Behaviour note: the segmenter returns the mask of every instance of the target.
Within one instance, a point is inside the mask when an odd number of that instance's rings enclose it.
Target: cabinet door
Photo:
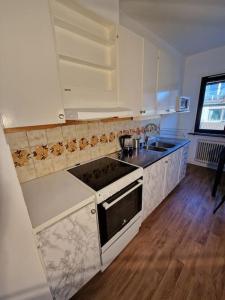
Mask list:
[[[142,105],[143,74],[143,53],[144,39],[136,34],[121,26],[119,26],[119,40],[118,44],[119,50],[119,57],[118,55],[119,63],[119,100],[120,106],[127,107],[134,111],[135,115],[139,115]]]
[[[179,182],[184,178],[186,174],[186,170],[187,166],[188,156],[189,144],[188,144],[184,146],[181,151],[181,162],[180,167],[179,178]]]
[[[166,169],[165,159],[163,159],[144,169],[143,184],[143,219],[144,219],[160,204],[163,199],[164,184],[165,178],[165,167]]]
[[[180,75],[180,62],[177,57],[172,55],[160,49],[159,54],[158,71],[157,94],[157,104],[159,113],[165,113],[174,112],[176,107],[176,99],[179,93]]]
[[[45,269],[47,278],[53,298],[59,300],[66,300],[73,296],[78,290],[100,270],[100,254],[98,238],[97,224],[95,211],[95,204],[92,203],[51,226],[37,234],[37,239],[42,261]]]
[[[22,0],[18,1],[0,1],[0,16],[1,24],[0,28],[1,48],[0,85],[1,111],[5,127],[13,127],[55,123],[63,122],[65,119],[60,119],[59,114],[64,114],[61,96],[61,91],[58,70],[53,31],[49,9],[48,0]]]
[[[167,165],[166,170],[165,183],[164,194],[164,198],[175,188],[179,181],[180,163],[181,157],[181,153],[182,149],[180,149],[176,151],[169,155],[165,162],[166,162]]]
[[[158,54],[158,49],[151,43],[146,39],[144,41],[144,57],[143,78],[143,96],[142,111],[146,111],[146,114],[152,114],[156,113],[157,107],[156,97],[157,79]]]

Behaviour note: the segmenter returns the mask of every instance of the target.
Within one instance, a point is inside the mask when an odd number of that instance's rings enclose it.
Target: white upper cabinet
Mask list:
[[[59,61],[59,69],[63,92],[63,100],[65,109],[96,108],[105,108],[117,106],[117,83],[116,74],[117,64],[116,49],[117,37],[116,25],[93,12],[86,7],[81,5],[77,2],[68,0],[52,0],[51,5],[55,31],[56,43],[56,49]]]
[[[119,67],[119,101],[121,106],[128,107],[134,111],[134,115],[139,115],[142,108],[143,82],[143,68],[144,46],[144,39],[131,31],[119,25],[119,45],[118,49]]]
[[[155,46],[146,39],[144,41],[144,57],[143,78],[143,88],[142,107],[141,112],[142,110],[142,114],[146,114],[148,115],[155,114],[157,110],[156,96],[157,80],[158,57],[158,50],[156,46]]]
[[[176,56],[162,50],[159,50],[158,76],[157,85],[157,105],[158,113],[164,114],[165,113],[175,112],[176,104],[176,99],[179,94],[180,74],[180,62]]]
[[[1,40],[0,83],[0,109],[5,127],[13,127],[55,123],[64,122],[64,113],[61,95],[61,90],[58,75],[58,70],[53,31],[49,9],[49,4],[47,0],[24,0],[16,1],[11,0],[0,2],[0,36]]]

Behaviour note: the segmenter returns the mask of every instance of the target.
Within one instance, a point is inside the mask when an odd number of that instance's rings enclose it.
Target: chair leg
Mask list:
[[[218,165],[218,169],[217,169],[214,183],[212,191],[212,197],[215,197],[217,190],[217,188],[220,183],[221,178],[222,176],[224,164],[224,161],[222,160],[221,159]]]
[[[225,201],[225,195],[224,195],[221,200],[220,202],[216,207],[213,212],[214,215],[216,212],[222,205]]]
[[[220,182],[220,179],[218,175],[216,175],[216,176],[213,187],[212,191],[212,195],[211,193],[212,197],[214,197],[216,196],[217,189]]]

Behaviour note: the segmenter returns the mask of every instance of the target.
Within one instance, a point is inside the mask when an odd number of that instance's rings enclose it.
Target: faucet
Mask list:
[[[157,141],[157,137],[150,134],[152,129],[155,133],[157,130],[157,125],[154,124],[154,123],[150,123],[146,125],[144,131],[144,136],[145,146],[147,146],[149,142],[149,141],[153,142]]]

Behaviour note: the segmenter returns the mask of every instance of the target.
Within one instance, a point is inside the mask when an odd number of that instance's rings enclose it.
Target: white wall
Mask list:
[[[43,300],[52,299],[46,281],[34,242],[31,225],[19,182],[16,173],[9,148],[6,143],[3,131],[0,124],[0,268],[0,299],[5,300],[9,299],[14,300]]]
[[[193,55],[186,58],[185,65],[183,85],[183,89],[182,94],[185,96],[190,96],[191,100],[190,113],[179,114],[178,127],[178,132],[184,135],[190,132],[194,131],[196,115],[197,111],[199,96],[200,86],[202,77],[215,74],[224,73],[225,71],[225,46],[223,47],[217,48],[204,52]],[[190,135],[188,136],[191,141],[191,145],[189,153],[189,163],[199,164],[203,166],[208,166],[195,161],[195,155],[197,144],[199,139],[203,139],[208,141],[212,140],[216,142],[224,142],[224,138],[212,137],[194,136]]]
[[[185,67],[183,85],[183,95],[190,96],[191,98],[191,102],[190,113],[186,114],[181,114],[179,117],[179,124],[178,128],[186,132],[194,132],[195,121],[198,103],[200,87],[202,77],[215,74],[224,73],[225,71],[225,46],[204,52],[187,57],[185,63]]]
[[[122,12],[120,12],[120,17],[119,15],[120,23],[120,24],[147,39],[157,47],[175,56],[180,65],[181,72],[180,85],[180,92],[182,89],[183,78],[184,64],[184,56],[180,53],[174,48],[166,42],[142,25]],[[178,115],[176,114],[170,114],[172,115],[168,115],[162,116],[161,121],[160,128],[161,126],[161,133],[164,135],[171,135],[175,134],[175,130],[178,126]]]

